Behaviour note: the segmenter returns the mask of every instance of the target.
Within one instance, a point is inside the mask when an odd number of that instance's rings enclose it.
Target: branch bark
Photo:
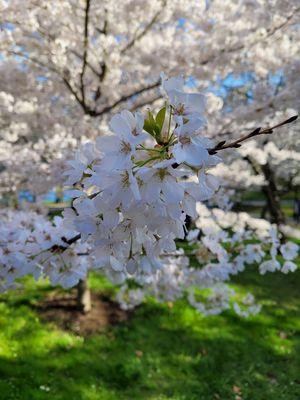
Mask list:
[[[267,198],[268,210],[271,216],[271,222],[276,224],[279,226],[285,223],[286,219],[281,206],[279,194],[278,189],[276,184],[276,180],[274,172],[271,167],[267,162],[266,164],[261,166],[262,171],[265,178],[268,184],[261,189]]]
[[[91,292],[89,287],[87,278],[83,280],[80,280],[76,286],[77,294],[77,308],[85,314],[91,311],[92,305],[91,296]]]
[[[109,112],[122,103],[123,103],[129,100],[133,97],[141,94],[156,88],[160,86],[160,80],[158,80],[153,83],[139,89],[127,95],[122,96],[122,97],[113,103],[105,107],[98,111],[93,111],[93,116],[100,116],[104,114]]]
[[[89,16],[90,4],[90,0],[86,0],[85,10],[84,27],[84,28],[83,48],[84,48],[83,54],[83,58],[82,69],[80,75],[80,85],[81,91],[82,101],[85,105],[86,102],[85,99],[85,92],[84,77],[86,69],[87,63],[88,52],[89,34]]]
[[[123,54],[135,45],[136,42],[140,40],[143,36],[145,36],[158,19],[161,13],[163,8],[167,5],[167,0],[162,0],[161,8],[157,11],[151,19],[139,33],[139,29],[138,28],[133,36],[133,37],[125,46],[121,51],[121,54]]]
[[[242,143],[247,140],[256,136],[268,134],[272,134],[274,129],[278,128],[284,125],[294,122],[298,117],[298,115],[295,115],[284,121],[271,127],[262,129],[263,128],[259,127],[252,131],[248,134],[243,135],[239,138],[231,142],[226,144],[225,140],[218,143],[214,148],[208,149],[209,154],[214,155],[212,154],[216,154],[219,151],[224,150],[230,148],[237,148],[241,147]]]
[[[249,156],[243,158],[249,163],[253,170],[256,175],[263,174],[266,181],[267,185],[262,187],[262,192],[266,198],[267,204],[263,207],[262,212],[262,218],[268,210],[271,218],[271,222],[279,226],[285,223],[285,216],[281,207],[279,192],[277,187],[276,180],[274,172],[271,167],[268,163],[262,166],[258,166]]]

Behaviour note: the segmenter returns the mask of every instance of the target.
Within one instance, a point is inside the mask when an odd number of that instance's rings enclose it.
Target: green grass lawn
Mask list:
[[[300,400],[300,300],[299,296],[300,272],[286,276],[279,274],[270,274],[262,278],[251,270],[242,276],[234,284],[242,291],[252,290],[264,305],[260,315],[246,319],[241,319],[230,312],[214,317],[203,317],[182,301],[171,307],[150,301],[136,310],[128,322],[111,328],[104,333],[87,338],[61,331],[53,325],[42,323],[33,305],[51,290],[44,282],[37,285],[29,281],[25,290],[0,296],[0,400],[29,400],[44,399],[59,400],[120,400],[124,399],[223,400]],[[112,288],[95,277],[91,282],[94,289],[109,292]]]

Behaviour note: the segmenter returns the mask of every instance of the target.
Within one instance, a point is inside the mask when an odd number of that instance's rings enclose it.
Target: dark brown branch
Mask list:
[[[67,239],[64,237],[61,238],[61,239],[65,244],[66,242],[66,246],[60,245],[54,245],[48,249],[50,252],[55,253],[61,253],[66,250],[70,246],[77,241],[81,239],[81,234],[77,234],[77,235],[71,238],[72,239]]]
[[[251,157],[247,156],[243,159],[248,162],[252,169],[255,175],[263,175],[267,185],[263,185],[261,191],[265,195],[266,201],[266,210],[268,210],[270,214],[272,222],[276,223],[279,226],[285,222],[285,216],[281,206],[280,199],[280,194],[277,186],[276,179],[274,172],[269,164],[269,163],[259,166]],[[284,241],[284,235],[281,231],[282,238]]]
[[[85,104],[85,93],[81,97],[62,73],[53,67],[42,63],[38,60],[31,57],[26,56],[22,53],[12,52],[15,54],[24,57],[24,59],[30,61],[59,75],[80,105],[85,113],[93,117],[96,117],[109,112],[122,103],[134,96],[145,92],[159,86],[159,80],[154,84],[122,97],[114,103],[105,107],[99,111],[92,108]],[[89,63],[87,58],[88,44],[88,30],[89,16],[90,0],[86,0],[85,17],[85,35],[84,48],[85,48],[83,56],[79,56],[83,61],[83,66],[81,74],[81,91],[84,92],[84,74],[87,66],[95,73],[97,74],[96,69]],[[272,28],[267,29],[267,33],[264,37],[253,42],[250,46],[251,47],[267,39],[278,31],[286,26],[293,18],[295,14],[299,12],[300,8],[298,6],[293,12],[293,13],[287,16],[284,22]],[[231,48],[223,48],[218,53],[211,56],[204,60],[200,61],[200,65],[204,66],[217,59],[219,55],[226,53],[233,53],[241,50],[245,47],[245,43]],[[152,23],[152,19],[140,33],[131,40],[122,51],[126,51],[125,49],[130,47],[145,34],[151,28],[150,24],[156,22],[156,18]],[[101,70],[97,75],[101,74],[103,80],[108,67],[101,62],[100,65]],[[105,26],[103,29],[95,28],[101,33],[105,33]],[[95,99],[99,99],[101,93],[98,95],[98,88],[95,95]],[[77,56],[79,55],[73,50],[71,51]]]
[[[85,114],[89,112],[89,109],[85,104],[82,99],[77,92],[73,87],[69,81],[64,75],[62,78],[62,79],[66,86],[73,95],[79,104],[82,108]]]
[[[86,114],[89,114],[94,111],[92,110],[86,105],[84,103],[78,92],[76,90],[71,84],[67,76],[68,75],[68,71],[66,71],[62,72],[55,68],[49,65],[43,63],[34,57],[30,56],[26,56],[21,52],[11,51],[11,54],[17,55],[18,56],[24,58],[24,60],[28,61],[41,67],[53,72],[59,76],[62,80],[68,89],[73,95]]]
[[[105,107],[101,110],[95,112],[90,115],[94,116],[99,116],[109,112],[122,103],[128,100],[132,97],[140,94],[159,86],[160,82],[159,79],[157,82],[133,93],[122,97],[114,103],[110,105]],[[251,47],[260,42],[265,40],[274,34],[285,26],[294,16],[299,10],[299,8],[293,11],[295,12],[287,17],[284,22],[277,26],[272,29],[269,29],[266,36],[256,41],[249,46]],[[245,46],[244,43],[243,45],[237,46],[227,49],[221,49],[220,53],[230,53],[242,50]],[[200,61],[200,65],[204,66],[215,60],[219,54],[210,57],[204,60]]]
[[[141,39],[148,32],[158,19],[161,14],[162,9],[166,6],[167,1],[166,0],[162,0],[160,9],[155,13],[149,22],[145,25],[143,29],[139,32],[139,27],[136,31],[133,36],[133,37],[125,46],[121,51],[121,54],[123,54],[135,45],[135,43]]]
[[[100,62],[100,67],[101,69],[98,75],[99,75],[99,79],[101,83],[104,79],[105,75],[107,71],[107,65],[105,61],[104,60]],[[108,12],[105,8],[105,16],[104,23],[102,31],[102,33],[105,37],[106,36],[108,32],[108,16],[107,14]]]
[[[38,66],[53,72],[57,74],[60,74],[60,71],[52,66],[49,65],[42,62],[38,59],[32,56],[26,55],[22,52],[14,51],[9,51],[9,53],[17,56],[22,58],[26,61],[28,61],[34,64],[38,65]]]
[[[154,103],[158,100],[161,99],[161,95],[156,95],[158,96],[153,96],[152,98],[148,98],[133,105],[135,106],[131,107],[130,106],[130,111],[132,112],[138,109],[147,105],[150,105]]]
[[[230,148],[237,148],[241,147],[241,143],[247,140],[256,136],[267,134],[272,134],[274,129],[293,122],[298,118],[298,114],[280,123],[268,128],[262,129],[261,127],[257,128],[248,134],[242,136],[234,141],[230,142],[231,143],[226,144],[226,141],[222,141],[215,146],[214,148],[210,149],[208,149],[209,154],[213,155],[217,153],[218,151],[223,150]]]
[[[88,52],[89,32],[89,16],[90,4],[90,0],[86,0],[85,12],[84,25],[84,30],[83,49],[84,47],[83,58],[82,69],[80,75],[80,85],[81,91],[82,101],[85,105],[85,94],[84,77],[86,69],[87,63]]]
[[[99,80],[99,84],[96,91],[95,90],[95,95],[94,99],[96,103],[99,98],[100,98],[102,93],[101,86],[101,85],[104,80],[108,70],[108,67],[104,57],[104,59],[101,61],[100,62],[100,71],[97,76],[98,76]],[[108,31],[108,12],[106,8],[105,11],[105,16],[103,28],[104,29],[100,30],[98,31],[105,36],[107,35]],[[106,52],[104,49],[104,54],[105,56]]]
[[[89,67],[92,72],[97,76],[99,75],[99,73],[96,68],[97,67],[94,67],[87,59],[86,62],[86,66]],[[77,50],[71,49],[70,48],[70,52],[74,54],[76,57],[82,61],[83,61],[83,56],[76,51]]]
[[[68,246],[56,245],[55,245],[50,248],[49,247],[49,251],[56,252],[62,252],[64,251],[70,246],[74,243],[81,239],[81,234],[78,234],[76,235],[70,239],[66,239],[65,237],[61,237],[61,240]],[[101,192],[96,192],[88,196],[89,199],[93,199]],[[76,211],[72,206],[71,208],[75,211]]]
[[[78,234],[77,235],[68,240],[69,239],[67,239],[63,237],[60,239],[68,245],[70,246],[71,245],[77,241],[82,237],[80,236],[82,235]]]
[[[109,105],[98,111],[94,111],[93,116],[99,116],[109,112],[116,107],[122,103],[125,102],[133,97],[141,94],[150,90],[157,88],[160,84],[160,80],[159,80],[155,82],[154,83],[139,89],[127,95],[122,96],[122,97],[110,105]]]

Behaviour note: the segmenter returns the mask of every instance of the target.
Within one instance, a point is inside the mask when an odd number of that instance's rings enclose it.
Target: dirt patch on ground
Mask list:
[[[81,336],[89,336],[96,333],[102,332],[110,326],[126,322],[132,313],[121,310],[118,304],[107,297],[99,295],[92,294],[92,309],[89,313],[85,314],[78,310],[76,303],[76,296],[71,293],[64,295],[52,293],[51,295],[37,305],[37,310],[40,316],[43,321],[53,323],[61,329],[75,333]]]

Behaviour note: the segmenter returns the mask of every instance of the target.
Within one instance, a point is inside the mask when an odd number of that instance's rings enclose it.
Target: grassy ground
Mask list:
[[[243,275],[235,284],[241,291],[252,290],[264,305],[261,315],[247,319],[241,319],[229,312],[217,317],[203,317],[183,302],[179,302],[172,307],[151,302],[139,308],[126,324],[111,328],[104,333],[86,339],[60,330],[49,324],[42,324],[33,306],[37,301],[45,296],[50,289],[43,283],[37,286],[28,281],[25,291],[1,296],[0,309],[0,400],[29,400],[45,399],[58,400],[119,400],[126,399],[221,400],[300,400],[300,301],[299,294],[300,272],[286,276],[279,274],[271,274],[263,278],[251,271]],[[110,291],[110,286],[94,278],[92,284],[95,290]]]

